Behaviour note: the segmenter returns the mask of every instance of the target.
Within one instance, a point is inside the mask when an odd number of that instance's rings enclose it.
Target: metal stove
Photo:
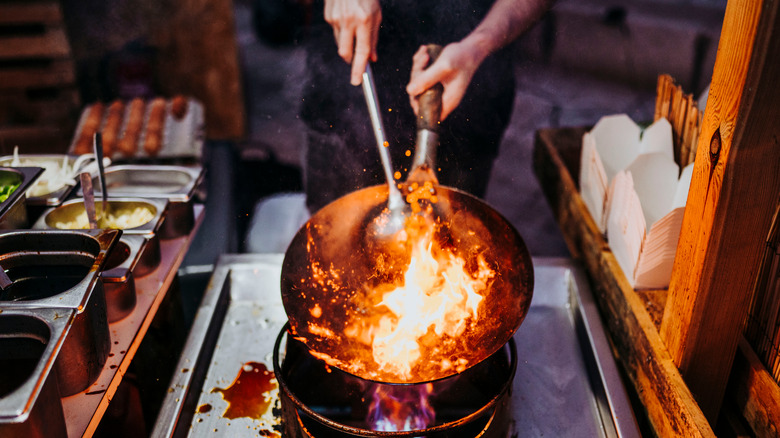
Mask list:
[[[283,362],[298,363],[302,354],[280,334],[287,321],[279,288],[283,254],[224,255],[219,262],[201,304],[152,434],[156,437],[185,436],[277,437],[344,436],[399,436],[398,432],[354,433],[344,412],[345,403],[313,403],[311,412],[290,402],[288,390],[279,391],[279,380],[274,373],[274,348],[282,357],[277,364],[277,372],[283,369]],[[534,263],[535,290],[529,313],[509,344],[499,352],[513,369],[504,396],[480,412],[479,420],[468,428],[436,428],[428,436],[522,437],[527,436],[583,437],[628,437],[640,435],[595,306],[582,273],[569,259],[536,259]],[[340,372],[326,368],[297,375],[282,375],[282,387],[297,386],[296,393],[306,386],[304,375],[321,384],[321,376]],[[334,394],[347,394],[347,384],[336,378],[324,394],[326,399],[335,400]],[[315,417],[320,415],[349,425],[345,430],[325,426]],[[465,410],[461,416],[471,418]]]

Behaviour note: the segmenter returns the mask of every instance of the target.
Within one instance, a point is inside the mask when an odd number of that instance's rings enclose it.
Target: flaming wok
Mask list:
[[[367,380],[407,384],[437,380],[462,372],[493,354],[511,338],[528,311],[533,291],[533,274],[530,256],[520,235],[506,219],[484,202],[464,192],[438,184],[431,170],[435,144],[422,144],[419,135],[415,161],[418,165],[401,188],[412,211],[398,245],[375,245],[369,230],[372,223],[388,205],[388,186],[373,186],[347,194],[322,208],[297,232],[287,250],[282,267],[281,287],[283,303],[291,325],[291,335],[304,342],[312,354],[330,365]],[[432,91],[432,105],[420,103],[421,112],[434,112],[418,120],[418,133],[427,130],[435,132],[440,113],[441,89]]]

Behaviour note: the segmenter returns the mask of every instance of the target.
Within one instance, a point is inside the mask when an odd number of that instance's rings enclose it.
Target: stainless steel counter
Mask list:
[[[594,303],[583,274],[570,260],[538,258],[534,262],[535,286],[531,309],[514,337],[518,347],[518,366],[512,389],[512,423],[510,436],[587,437],[631,437],[640,435]],[[223,417],[227,404],[215,388],[228,388],[245,364],[253,361],[273,370],[272,356],[274,340],[287,319],[282,305],[279,284],[283,255],[255,255],[226,255],[221,258],[205,294],[152,434],[156,437],[181,436],[214,436],[215,432],[223,436],[277,436],[274,427],[281,421],[269,407],[260,419]],[[278,393],[270,391],[272,408]]]
[[[124,375],[127,371],[172,282],[204,215],[203,205],[196,205],[196,223],[191,234],[160,242],[161,259],[154,271],[136,281],[137,302],[132,312],[122,319],[109,325],[111,336],[111,351],[100,375],[85,391],[61,399],[69,437],[91,436],[96,430]]]

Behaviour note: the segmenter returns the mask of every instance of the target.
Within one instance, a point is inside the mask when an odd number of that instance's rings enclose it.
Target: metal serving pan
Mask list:
[[[44,207],[51,207],[59,205],[70,195],[77,184],[75,178],[81,168],[90,161],[94,161],[91,155],[81,159],[77,156],[62,154],[20,154],[16,155],[23,166],[41,167],[45,170],[36,181],[26,192],[27,202],[27,206]],[[47,179],[51,178],[49,169],[55,166],[61,167],[64,162],[72,171],[72,181],[67,182],[51,191],[48,191],[38,187],[46,183]],[[11,155],[0,157],[0,166],[7,167],[11,167],[15,157]],[[78,169],[73,168],[78,165]],[[38,193],[36,193],[42,191],[46,193]]]
[[[131,211],[135,208],[147,208],[152,214],[150,219],[134,227],[122,228],[124,234],[151,236],[158,232],[166,216],[167,200],[136,198],[113,198],[108,200],[114,214]],[[77,228],[78,224],[73,224],[73,228],[67,228],[67,224],[75,223],[81,214],[86,216],[83,198],[75,198],[65,202],[60,206],[46,210],[33,226],[34,229],[85,229],[87,228]],[[101,201],[96,200],[96,210],[101,211]],[[87,224],[84,220],[83,226]]]
[[[167,200],[161,199],[129,198],[113,198],[108,201],[112,208],[120,209],[141,206],[149,208],[153,213],[153,218],[147,222],[136,227],[123,229],[123,235],[136,235],[145,237],[147,241],[145,245],[144,254],[156,265],[159,261],[161,256],[160,243],[160,232],[167,217]],[[60,206],[46,210],[34,224],[33,229],[53,230],[58,229],[56,224],[71,222],[80,214],[85,214],[83,198],[75,198],[65,202]],[[96,208],[100,210],[102,201],[96,201]]]
[[[57,385],[57,375],[53,372],[55,362],[75,313],[75,310],[51,309],[5,309],[0,315],[0,368],[3,372],[0,388],[0,436],[10,438],[24,438],[63,437],[67,436],[60,394]]]
[[[534,259],[535,292],[527,317],[514,336],[518,349],[518,367],[511,391],[511,420],[509,436],[602,437],[640,437],[634,417],[583,272],[570,261],[563,259]],[[282,254],[245,254],[221,256],[206,291],[153,431],[152,437],[188,436],[197,437],[213,436],[215,430],[226,436],[280,436],[280,417],[276,411],[279,390],[272,389],[265,394],[272,399],[266,412],[256,418],[226,418],[227,403],[222,396],[241,370],[251,363],[254,371],[263,366],[271,371],[274,340],[287,319],[281,300],[280,281]]]
[[[112,166],[105,169],[106,187],[109,198],[122,197],[138,197],[160,199],[167,199],[169,203],[166,222],[161,233],[164,238],[174,238],[189,233],[194,224],[194,213],[193,206],[195,192],[203,180],[204,170],[202,166],[152,165],[128,164]],[[97,176],[93,176],[93,185],[99,193],[100,186]],[[78,195],[83,197],[83,192],[79,188]]]
[[[0,188],[8,184],[17,184],[19,185],[4,201],[0,202],[0,229],[15,229],[26,228],[28,225],[28,220],[26,204],[26,192],[40,175],[43,171],[43,168],[33,167],[16,167],[12,168],[0,168]]]
[[[109,323],[119,321],[131,313],[135,307],[137,301],[135,283],[135,269],[141,254],[141,245],[146,239],[142,236],[123,236],[115,246],[108,254],[103,270],[100,274],[103,281],[106,298],[107,316]]]
[[[103,284],[99,277],[106,256],[119,237],[120,232],[113,230],[60,231],[20,230],[0,232],[0,264],[13,283],[0,293],[0,311],[46,308],[75,311],[75,315],[69,327],[68,334],[56,363],[60,390],[63,396],[71,395],[84,389],[98,376],[107,357],[110,347],[110,341]]]
[[[127,157],[116,151],[110,157],[113,161],[166,163],[175,162],[198,162],[202,156],[203,144],[205,140],[204,128],[205,124],[205,109],[203,103],[191,98],[187,98],[186,113],[181,117],[174,117],[171,98],[166,103],[164,129],[162,133],[162,147],[156,155],[150,157],[143,148],[146,134],[146,124],[148,120],[151,100],[145,101],[144,121],[133,156]],[[77,141],[93,106],[88,104],[82,111],[69,147],[68,152],[74,153]],[[126,127],[129,110],[129,101],[125,101],[122,132]],[[108,115],[105,110],[100,125],[105,124]]]
[[[152,272],[160,264],[160,253],[155,254],[153,250],[147,251],[149,241],[146,237],[138,235],[123,235],[117,244],[108,255],[101,276],[103,280],[106,298],[108,321],[112,323],[121,320],[132,312],[137,302],[135,282],[137,278],[141,278]]]

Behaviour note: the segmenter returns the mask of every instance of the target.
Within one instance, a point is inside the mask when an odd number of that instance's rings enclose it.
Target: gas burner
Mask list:
[[[274,372],[279,386],[282,414],[283,436],[295,438],[334,437],[442,437],[446,436],[475,437],[505,437],[508,433],[510,387],[516,371],[516,347],[513,340],[483,361],[460,374],[431,382],[402,385],[367,381],[332,367],[313,357],[303,343],[287,335],[290,325],[285,325],[274,344]]]

